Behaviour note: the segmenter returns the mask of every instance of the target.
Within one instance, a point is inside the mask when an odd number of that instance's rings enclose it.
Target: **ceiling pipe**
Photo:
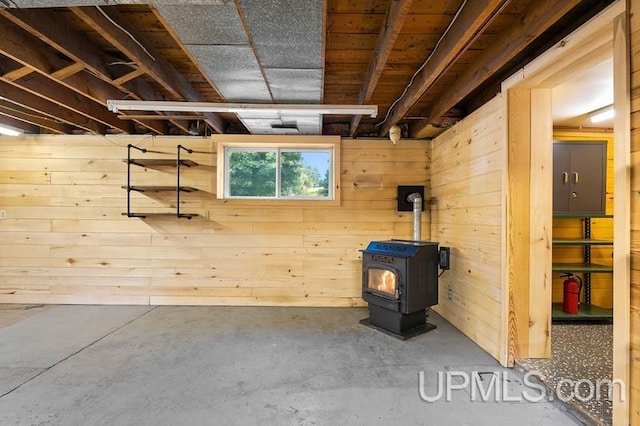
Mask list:
[[[413,241],[421,241],[421,221],[422,203],[422,199],[421,194],[417,193],[412,193],[407,196],[407,201],[412,202],[413,204]]]

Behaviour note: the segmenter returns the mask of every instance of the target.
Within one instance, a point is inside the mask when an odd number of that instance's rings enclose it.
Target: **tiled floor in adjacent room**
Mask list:
[[[602,385],[600,393],[596,393],[598,381],[612,380],[612,336],[613,328],[612,324],[583,323],[560,323],[552,325],[551,341],[552,345],[552,357],[548,359],[532,359],[518,360],[518,365],[542,378],[543,383],[551,389],[558,389],[559,383],[563,398],[569,399],[568,404],[587,416],[597,424],[609,425],[612,421],[612,404],[608,396],[608,387]],[[572,397],[573,391],[571,384],[583,379],[589,382],[581,385],[579,398]]]
[[[439,316],[430,316],[437,329],[405,342],[359,324],[368,312],[360,308],[179,307],[127,306],[56,306],[30,309],[0,305],[0,310],[13,311],[0,316],[0,386],[0,425],[166,424],[366,425],[572,425],[580,423],[572,413],[546,398],[536,403],[523,400],[505,402],[503,398],[477,398],[460,381],[465,372],[480,372],[483,377],[502,377],[511,397],[528,392],[516,370],[503,368],[490,356]],[[449,402],[445,394],[437,399],[438,379],[456,371],[455,389]]]

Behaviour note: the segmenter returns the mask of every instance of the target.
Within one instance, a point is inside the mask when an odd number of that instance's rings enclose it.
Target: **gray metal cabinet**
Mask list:
[[[606,206],[606,154],[607,146],[606,141],[554,141],[553,148],[553,208],[554,214],[604,214]]]

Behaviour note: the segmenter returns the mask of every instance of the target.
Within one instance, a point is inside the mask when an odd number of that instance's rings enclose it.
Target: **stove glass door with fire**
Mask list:
[[[365,291],[372,293],[378,296],[387,298],[393,300],[398,300],[400,297],[400,276],[399,272],[390,266],[376,263],[374,263],[369,265],[366,271],[366,287]]]

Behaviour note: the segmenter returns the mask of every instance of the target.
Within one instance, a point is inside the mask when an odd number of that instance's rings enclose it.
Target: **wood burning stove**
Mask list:
[[[426,309],[438,303],[438,268],[448,269],[449,249],[444,247],[440,250],[437,242],[398,240],[372,241],[362,253],[362,297],[368,303],[369,317],[360,322],[398,338],[406,339],[433,329],[435,325],[426,322]]]

